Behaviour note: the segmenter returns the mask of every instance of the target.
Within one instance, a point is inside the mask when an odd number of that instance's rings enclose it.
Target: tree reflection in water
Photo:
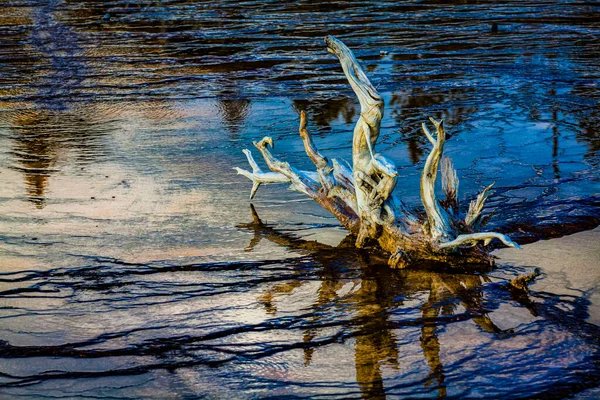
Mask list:
[[[11,126],[13,143],[13,168],[23,173],[26,188],[27,200],[33,203],[39,208],[43,208],[46,203],[49,177],[58,170],[56,161],[67,151],[72,150],[74,154],[73,165],[86,165],[104,157],[111,151],[106,145],[106,136],[112,132],[113,128],[110,124],[98,123],[84,113],[79,109],[75,108],[70,110],[52,111],[43,109],[11,112]]]
[[[459,126],[469,119],[478,109],[474,101],[468,97],[474,94],[473,88],[454,88],[443,90],[436,88],[424,88],[416,87],[393,92],[390,101],[391,114],[399,128],[402,140],[406,144],[410,159],[413,164],[420,162],[424,154],[424,147],[428,144],[422,133],[420,126],[431,115],[440,115],[444,122],[450,126]]]
[[[358,114],[357,105],[351,97],[341,97],[343,98],[319,99],[303,100],[297,99],[292,102],[293,107],[299,115],[300,111],[305,111],[317,128],[317,134],[321,134],[330,131],[332,122],[341,117],[346,124],[352,125],[356,119]]]
[[[569,302],[570,311],[565,311],[565,304],[558,304],[558,298],[539,293],[534,302],[528,291],[515,288],[508,284],[508,279],[494,279],[485,272],[477,273],[462,270],[452,271],[437,271],[433,268],[393,270],[386,266],[384,260],[378,260],[378,256],[354,249],[352,238],[348,237],[335,247],[315,241],[301,239],[262,222],[252,205],[253,222],[238,227],[253,232],[254,236],[246,250],[251,252],[261,240],[265,239],[296,252],[311,254],[316,264],[322,266],[319,275],[320,286],[310,309],[309,325],[318,325],[327,313],[343,304],[352,316],[345,327],[353,332],[347,336],[354,338],[354,360],[357,380],[363,398],[386,398],[386,387],[382,369],[387,366],[400,371],[401,348],[406,345],[397,337],[398,329],[409,326],[420,327],[420,346],[430,373],[421,383],[426,390],[436,391],[438,397],[446,397],[446,371],[440,356],[442,345],[438,334],[447,326],[456,322],[473,321],[481,331],[494,334],[498,340],[517,334],[511,329],[501,329],[488,315],[505,303],[512,303],[526,308],[533,318],[542,315],[558,325],[585,324],[583,336],[589,339],[598,333],[597,328],[576,320],[586,314],[586,301]],[[276,302],[278,297],[290,294],[311,281],[304,276],[305,271],[298,270],[298,278],[273,285],[257,298],[264,306],[266,312],[274,316],[278,313]],[[310,345],[312,340],[318,336],[318,331],[325,328],[307,328],[303,335],[305,365],[310,365],[314,352],[320,348],[318,344]],[[398,321],[393,315],[410,314],[402,309],[414,307],[414,299],[421,302],[418,312],[420,317]],[[353,288],[347,290],[349,282]],[[597,333],[586,333],[590,329]]]

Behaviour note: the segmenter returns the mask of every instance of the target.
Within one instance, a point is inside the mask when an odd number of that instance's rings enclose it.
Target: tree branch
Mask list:
[[[421,177],[421,199],[427,215],[429,233],[434,240],[446,240],[451,237],[451,226],[447,212],[440,207],[435,194],[435,185],[437,177],[438,166],[443,153],[443,149],[445,141],[445,132],[443,126],[443,120],[437,121],[430,117],[430,121],[435,125],[437,139],[431,134],[425,124],[422,124],[423,131],[429,140],[433,145],[432,149],[426,160]]]
[[[469,209],[465,218],[465,224],[476,230],[480,229],[481,215],[482,211],[486,201],[489,196],[488,192],[495,184],[495,182],[488,186],[477,196],[476,200],[472,201],[469,206]]]
[[[299,132],[304,144],[306,154],[307,154],[317,168],[317,171],[321,185],[327,191],[331,190],[334,185],[333,179],[330,175],[333,170],[329,163],[328,159],[320,154],[313,142],[311,136],[306,128],[307,124],[305,112],[301,110],[300,117],[300,125]]]
[[[458,192],[459,182],[456,171],[450,158],[448,157],[443,157],[441,161],[442,189],[445,195],[444,208],[452,215],[456,217],[459,214],[458,209],[459,205],[457,196]]]
[[[243,152],[246,156],[253,171],[252,172],[236,167],[232,168],[237,171],[237,173],[247,177],[248,178],[253,181],[253,185],[249,199],[253,199],[258,189],[261,184],[278,183],[288,182],[291,180],[281,173],[271,172],[264,172],[259,168],[249,149],[244,149]]]

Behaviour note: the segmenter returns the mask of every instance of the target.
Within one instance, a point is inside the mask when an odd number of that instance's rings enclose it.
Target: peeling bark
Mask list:
[[[493,258],[485,248],[496,238],[506,245],[519,248],[517,244],[505,235],[495,232],[478,232],[483,225],[482,211],[492,185],[488,186],[470,205],[466,215],[460,213],[458,197],[458,177],[449,158],[442,158],[446,135],[442,121],[430,120],[436,130],[433,134],[424,123],[423,132],[433,146],[425,162],[421,176],[421,198],[425,213],[409,210],[393,193],[399,176],[394,163],[375,152],[384,110],[383,100],[366,75],[350,49],[338,39],[328,35],[325,39],[328,51],[338,57],[344,73],[360,103],[361,113],[354,129],[352,152],[352,169],[336,159],[330,160],[320,153],[307,129],[306,115],[301,111],[299,132],[307,154],[316,167],[316,172],[298,170],[275,157],[268,148],[273,146],[273,140],[268,136],[254,143],[271,172],[262,172],[248,149],[244,150],[253,172],[236,167],[235,170],[253,181],[251,199],[261,184],[289,182],[292,189],[306,194],[334,215],[350,233],[356,236],[356,248],[373,245],[390,254],[389,264],[394,267],[404,267],[412,263],[428,260],[453,264],[476,263],[493,264]],[[437,200],[435,190],[440,162],[444,200]]]

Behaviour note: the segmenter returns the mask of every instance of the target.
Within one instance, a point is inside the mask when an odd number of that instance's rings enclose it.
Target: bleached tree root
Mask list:
[[[307,195],[333,214],[356,238],[356,247],[375,246],[391,254],[389,264],[394,267],[402,267],[425,260],[454,264],[475,263],[493,264],[493,258],[486,248],[494,238],[507,245],[518,248],[517,244],[505,235],[495,232],[478,232],[485,223],[482,213],[492,183],[470,205],[466,215],[459,211],[458,190],[459,180],[450,160],[442,157],[446,136],[442,121],[430,120],[436,130],[432,133],[426,124],[422,125],[423,132],[433,146],[425,162],[421,176],[421,198],[425,214],[408,209],[393,193],[398,180],[398,173],[393,163],[375,151],[384,109],[383,100],[369,80],[350,49],[338,39],[328,35],[325,39],[328,51],[337,56],[348,80],[360,103],[361,113],[354,129],[352,153],[352,169],[345,167],[346,163],[334,159],[330,160],[320,153],[307,129],[306,115],[301,111],[299,132],[307,154],[316,167],[316,172],[298,170],[275,157],[269,148],[274,146],[272,138],[266,137],[254,143],[271,172],[262,172],[248,149],[243,150],[253,172],[236,167],[235,170],[253,181],[251,199],[261,184],[289,182],[291,189]],[[435,189],[441,162],[443,200],[437,200]]]
[[[473,246],[477,244],[477,242],[482,241],[484,242],[484,245],[488,245],[494,239],[498,239],[507,246],[520,249],[520,246],[509,238],[506,235],[494,232],[483,232],[485,233],[462,234],[457,236],[457,238],[450,242],[441,243],[438,248],[455,248],[460,246],[467,245]]]

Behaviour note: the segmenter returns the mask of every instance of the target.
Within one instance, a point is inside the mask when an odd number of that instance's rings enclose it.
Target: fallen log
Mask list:
[[[308,131],[305,112],[301,112],[299,132],[307,154],[316,167],[316,171],[302,171],[276,158],[270,150],[274,144],[270,136],[253,143],[267,164],[270,172],[263,172],[248,149],[243,150],[253,171],[235,167],[236,171],[253,181],[251,200],[261,184],[286,182],[291,184],[291,189],[304,193],[334,215],[347,230],[356,237],[355,245],[360,248],[373,245],[390,254],[389,265],[400,268],[424,260],[453,264],[493,264],[493,258],[487,247],[494,238],[509,246],[519,248],[518,244],[505,235],[497,232],[480,232],[485,222],[482,211],[492,185],[485,188],[469,206],[465,215],[459,208],[458,195],[458,177],[449,158],[443,156],[446,135],[443,122],[429,118],[435,130],[430,131],[426,123],[422,124],[423,133],[433,146],[425,162],[420,182],[420,193],[425,213],[409,209],[393,192],[398,180],[398,174],[395,164],[375,151],[384,109],[383,99],[369,80],[350,49],[334,36],[326,36],[327,50],[339,59],[344,73],[359,101],[361,112],[353,132],[352,169],[346,167],[347,163],[334,159],[330,160],[319,152]],[[439,169],[441,173],[444,199],[438,201],[435,191]]]

